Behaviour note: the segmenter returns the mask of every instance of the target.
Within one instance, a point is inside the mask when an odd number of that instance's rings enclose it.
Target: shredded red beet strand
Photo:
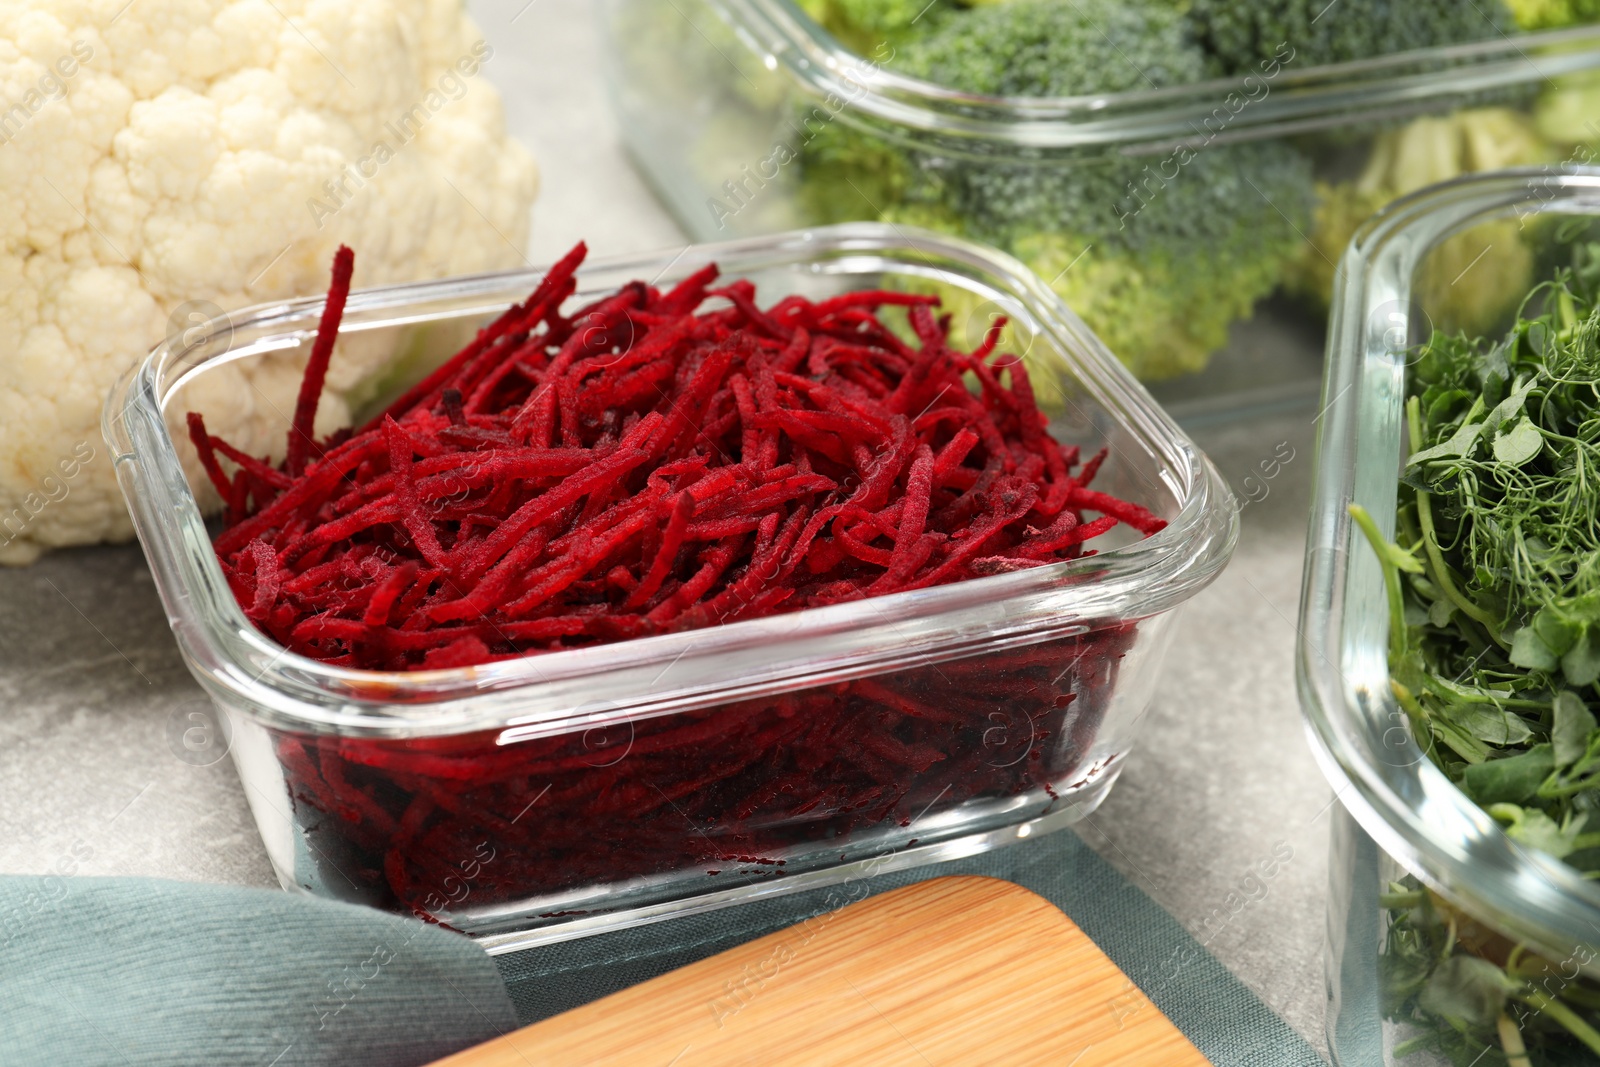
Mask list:
[[[585,248],[579,244],[533,292],[371,423],[316,441],[311,429],[351,279],[352,254],[341,247],[280,468],[226,445],[191,413],[188,432],[227,508],[215,548],[249,620],[296,653],[373,671],[450,668],[829,605],[1069,560],[1118,522],[1149,535],[1165,524],[1144,508],[1087,487],[1105,453],[1087,459],[1050,436],[1020,360],[995,351],[998,326],[972,354],[953,348],[935,298],[872,290],[816,301],[790,296],[763,310],[746,280],[716,288],[712,266],[663,291],[638,282],[563,316]],[[496,746],[494,734],[403,742],[279,735],[278,747],[305,830],[332,836],[333,869],[379,901],[431,915],[448,906],[470,860],[474,902],[498,902],[698,865],[760,869],[786,848],[904,822],[923,805],[1053,791],[1082,766],[1132,629],[1125,626],[944,664],[648,720],[599,745],[591,734]],[[915,346],[878,318],[886,305],[906,307]]]

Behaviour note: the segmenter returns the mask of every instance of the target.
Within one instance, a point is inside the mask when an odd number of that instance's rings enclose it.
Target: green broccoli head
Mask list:
[[[982,5],[940,22],[934,30],[908,41],[896,60],[896,68],[909,75],[968,92],[1004,96],[1064,96],[1154,88],[1197,80],[1205,75],[1204,59],[1186,38],[1182,14],[1160,3],[1129,3],[1124,0],[1011,0],[1005,3]]]
[[[798,0],[799,6],[816,21],[827,29],[847,47],[861,54],[871,54],[885,43],[896,44],[909,38],[931,32],[952,6],[949,0]]]
[[[1298,68],[1360,59],[1438,45],[1456,44],[1495,38],[1515,28],[1507,7],[1499,0],[1469,3],[1456,0],[1303,0],[1192,0],[1188,14],[1193,34],[1211,57],[1214,73],[1229,75],[1254,71],[1258,63],[1275,59],[1291,62]]]
[[[1230,322],[1249,315],[1255,302],[1274,289],[1301,246],[1299,234],[1309,226],[1313,188],[1309,161],[1283,142],[1256,142],[1176,151],[1171,156],[1133,159],[1113,154],[1018,162],[960,160],[904,149],[839,123],[824,145],[807,154],[803,196],[813,219],[880,218],[964,235],[1014,253],[1053,287],[1139,377],[1152,380],[1199,369],[1226,340]],[[1039,382],[1042,398],[1052,393],[1049,382]]]
[[[827,0],[835,15],[864,30],[888,34],[902,34],[939,5],[928,0]]]
[[[878,217],[957,233],[1011,251],[1037,271],[1140,377],[1151,379],[1197,370],[1226,342],[1228,327],[1275,287],[1309,225],[1313,192],[1309,160],[1282,141],[1178,148],[1165,155],[1132,157],[1101,149],[969,158],[892,142],[841,115],[802,149],[805,211],[815,221]],[[1068,95],[1176,84],[1204,77],[1204,58],[1185,37],[1181,12],[1160,3],[1127,4],[1113,0],[1009,0],[948,15],[943,24],[901,47],[896,68],[938,83],[990,95]]]
[[[1105,170],[1101,203],[1120,192],[1101,212],[1071,199],[1059,199],[1029,227],[1015,220],[1008,246],[1059,293],[1139,378],[1155,380],[1202,369],[1212,353],[1226,343],[1230,323],[1250,316],[1256,302],[1274,290],[1301,247],[1300,234],[1309,223],[1313,187],[1309,160],[1280,141],[1200,148],[1179,168],[1182,152],[1150,165],[1141,160],[1119,160]],[[1131,198],[1127,192],[1131,180],[1141,196]]]
[[[1504,0],[1512,13],[1518,28],[1528,31],[1566,27],[1600,20],[1600,0]]]
[[[1199,369],[1226,342],[1229,323],[1249,315],[1255,303],[1274,289],[1298,251],[1311,215],[1313,186],[1309,159],[1285,142],[1251,142],[1178,150],[1165,157],[1131,158],[1110,154],[1056,162],[958,167],[943,176],[948,198],[971,236],[1013,251],[1047,281],[1142,379],[1153,380]]]
[[[800,148],[804,178],[799,193],[803,213],[812,222],[822,224],[877,218],[897,206],[909,202],[941,202],[944,198],[936,173],[919,167],[921,154],[857,127],[848,116],[842,115],[832,123],[816,128]]]
[[[1040,232],[1023,237],[1011,251],[1045,281],[1139,379],[1153,381],[1202,370],[1213,352],[1225,344],[1231,323],[1250,315],[1256,301],[1273,289],[1290,248],[1259,248],[1260,259],[1239,260],[1243,248],[1229,251],[1235,260],[1220,271],[1191,254],[1139,253],[1087,243],[1071,234]],[[937,289],[963,340],[974,345],[993,319],[992,310],[969,292],[946,286]],[[1063,383],[1044,371],[1048,365],[1032,358],[1026,338],[1007,337],[1008,347],[1028,358],[1039,400],[1048,408],[1059,408],[1064,394]],[[908,214],[903,221],[927,224],[927,218]]]

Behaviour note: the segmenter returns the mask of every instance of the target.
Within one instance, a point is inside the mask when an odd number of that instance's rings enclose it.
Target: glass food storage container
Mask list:
[[[185,660],[227,718],[232,754],[273,865],[285,887],[429,916],[469,933],[526,943],[526,936],[565,936],[962,855],[1067,825],[1095,809],[1118,775],[1150,698],[1178,606],[1218,574],[1236,539],[1236,503],[1214,469],[1073,315],[1017,261],[964,242],[859,223],[585,266],[574,301],[587,301],[640,277],[665,287],[713,261],[727,278],[752,279],[764,304],[794,292],[818,297],[912,280],[939,281],[1015,318],[1021,339],[1073,383],[1055,432],[1063,441],[1109,447],[1102,488],[1147,506],[1170,524],[1151,538],[1112,540],[1087,559],[823,608],[459,669],[388,673],[340,668],[289,653],[252,628],[226,584],[169,429],[217,368],[280,360],[296,376],[318,324],[320,299],[265,306],[193,330],[160,346],[108,399],[106,430],[124,490]],[[339,341],[405,353],[414,379],[539,281],[538,272],[515,272],[356,292],[345,309]]]
[[[600,6],[611,95],[631,154],[683,228],[702,241],[851,219],[879,219],[960,234],[1012,252],[1046,280],[1133,371],[1146,382],[1180,377],[1159,395],[1182,403],[1205,393],[1235,410],[1315,398],[1321,372],[1314,355],[1292,351],[1308,317],[1319,324],[1338,257],[1358,223],[1390,199],[1463,172],[1591,158],[1600,140],[1600,27],[1554,30],[1315,68],[1289,42],[1248,76],[1134,91],[1049,99],[968,95],[897,74],[891,42],[841,43],[792,0],[606,0]],[[1518,290],[1529,266],[1525,253],[1478,257],[1497,234],[1456,240],[1429,270],[1441,321],[1471,327],[1506,313],[1505,294]],[[1237,322],[1273,291],[1272,323],[1229,350],[1230,364],[1198,376]]]
[[[1586,1048],[1566,1024],[1574,1011],[1592,1021],[1600,999],[1600,888],[1573,866],[1518,844],[1423,753],[1389,687],[1387,603],[1377,558],[1348,516],[1351,502],[1366,508],[1385,536],[1393,536],[1405,442],[1403,427],[1407,366],[1414,348],[1432,332],[1431,291],[1417,282],[1431,256],[1455,237],[1519,227],[1550,254],[1567,242],[1596,240],[1589,222],[1600,216],[1600,169],[1507,171],[1446,183],[1395,203],[1363,227],[1345,255],[1331,313],[1325,397],[1300,617],[1299,690],[1314,749],[1347,814],[1334,827],[1328,924],[1328,1037],[1336,1062],[1347,1067],[1482,1063],[1542,1066],[1600,1062],[1600,1035]],[[1514,1033],[1501,1036],[1499,989]],[[1526,1044],[1533,1059],[1519,1063],[1506,1053]],[[1470,1021],[1466,1035],[1446,1018]],[[1509,966],[1523,977],[1502,983]],[[1515,252],[1497,246],[1485,258]]]

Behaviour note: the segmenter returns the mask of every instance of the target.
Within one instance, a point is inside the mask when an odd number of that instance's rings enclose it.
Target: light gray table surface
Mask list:
[[[1316,411],[1314,404],[1285,402],[1277,413],[1195,423],[1191,433],[1236,487],[1268,457],[1294,451],[1262,501],[1245,507],[1239,548],[1227,572],[1187,607],[1155,701],[1122,778],[1100,811],[1079,826],[1084,839],[1184,923],[1218,958],[1319,1048],[1324,1010],[1322,967],[1330,792],[1308,751],[1294,692],[1293,648]],[[73,849],[93,849],[82,873],[142,875],[256,885],[276,885],[230,762],[197,767],[178,759],[174,737],[203,698],[179,657],[140,550],[128,545],[57,552],[29,568],[0,571],[0,872],[46,872]],[[505,93],[508,126],[534,150],[543,171],[528,258],[549,262],[581,237],[600,255],[683,245],[683,237],[627,161],[605,103],[588,0],[474,0],[473,9],[498,56],[485,70]],[[1249,359],[1313,358],[1316,338],[1264,322],[1238,332],[1234,346]],[[1294,853],[1261,897],[1234,914],[1226,900],[1260,861],[1285,845]]]

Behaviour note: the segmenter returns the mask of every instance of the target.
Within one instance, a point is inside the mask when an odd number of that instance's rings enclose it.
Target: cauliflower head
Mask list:
[[[112,383],[162,337],[196,324],[201,313],[323,291],[333,250],[342,242],[357,250],[356,283],[365,286],[506,267],[520,262],[538,177],[532,158],[504,134],[500,100],[482,72],[495,53],[454,0],[0,0],[0,183],[10,194],[0,202],[0,563],[28,563],[45,547],[124,539],[132,533],[99,429],[100,407]],[[222,367],[194,392],[212,430],[261,454],[280,447],[284,412],[292,410],[299,371],[281,362],[254,371]],[[318,422],[332,428],[349,417],[342,395],[378,370],[391,354],[368,345],[341,345]]]

